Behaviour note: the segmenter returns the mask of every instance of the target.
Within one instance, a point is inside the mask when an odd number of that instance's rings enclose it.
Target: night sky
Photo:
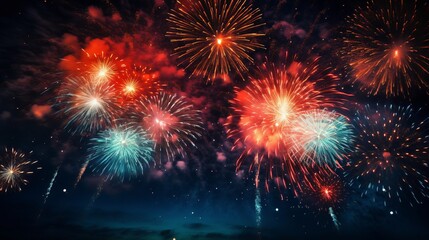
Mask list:
[[[2,154],[4,148],[14,148],[24,153],[29,160],[38,161],[33,167],[34,173],[25,177],[29,183],[20,190],[0,191],[0,239],[146,239],[150,240],[185,239],[206,240],[229,239],[376,239],[425,239],[429,237],[429,201],[424,195],[421,204],[416,203],[410,194],[403,196],[400,203],[373,190],[362,196],[362,188],[350,184],[346,173],[354,159],[352,154],[341,162],[345,166],[333,169],[342,186],[341,195],[332,205],[321,203],[317,196],[301,192],[295,195],[291,187],[277,186],[263,170],[260,174],[260,185],[255,187],[256,170],[251,168],[253,154],[247,156],[240,168],[236,169],[236,162],[242,152],[231,149],[235,141],[228,136],[228,118],[232,113],[237,89],[243,89],[258,72],[259,67],[266,61],[281,62],[286,54],[300,56],[298,60],[320,57],[319,66],[330,69],[338,78],[338,87],[344,94],[344,99],[333,99],[344,106],[338,111],[353,122],[356,111],[366,104],[412,106],[420,112],[411,118],[415,123],[428,117],[429,108],[427,90],[412,85],[405,94],[390,95],[370,92],[353,79],[353,72],[342,56],[344,49],[344,33],[350,23],[346,20],[358,7],[365,8],[364,1],[294,0],[257,0],[245,2],[260,10],[263,16],[257,21],[265,24],[253,31],[265,35],[254,39],[264,46],[248,53],[255,62],[245,61],[248,72],[231,71],[227,77],[208,80],[206,76],[191,75],[193,69],[179,64],[181,60],[173,51],[180,43],[170,41],[167,33],[173,24],[167,21],[169,11],[177,4],[171,0],[67,1],[62,0],[2,1],[0,11],[0,145]],[[104,51],[138,65],[149,67],[163,87],[163,91],[185,97],[201,113],[202,133],[195,141],[195,146],[188,147],[182,156],[176,155],[171,159],[145,168],[143,174],[123,181],[115,178],[107,180],[94,170],[94,164],[90,161],[80,181],[74,186],[80,170],[87,159],[91,139],[97,134],[74,134],[65,123],[66,117],[57,101],[60,85],[71,73],[69,65],[73,56],[80,56],[82,49],[93,52]],[[402,187],[424,192],[428,196],[428,181],[422,186],[415,182],[408,182]],[[426,180],[429,175],[427,165],[429,154],[421,154],[423,164],[416,166]],[[421,54],[428,59],[429,32],[416,31],[426,48]],[[419,130],[420,136],[427,140],[429,135],[429,123]],[[428,17],[417,10],[419,21],[429,25]],[[417,67],[410,69],[422,73],[423,81],[428,82],[429,75]],[[328,207],[333,209],[340,226],[336,228]],[[46,192],[56,171],[57,175],[48,196]],[[358,148],[354,145],[350,145],[350,153]],[[422,143],[427,150],[429,141]],[[267,178],[268,188],[263,184]]]

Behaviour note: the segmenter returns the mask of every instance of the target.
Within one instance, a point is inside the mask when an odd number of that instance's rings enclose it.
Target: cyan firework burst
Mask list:
[[[107,179],[117,178],[122,181],[127,177],[131,178],[143,173],[144,167],[150,164],[153,159],[153,144],[144,130],[140,126],[124,125],[103,131],[96,137],[91,140],[91,144],[89,156],[90,162],[93,162],[93,170],[103,175],[107,176]]]
[[[352,149],[354,135],[352,125],[348,123],[347,119],[342,115],[329,111],[316,109],[300,114],[295,120],[293,124],[293,137],[298,159],[303,162],[309,164],[316,163],[322,166],[339,166],[339,161],[346,157],[346,153]]]

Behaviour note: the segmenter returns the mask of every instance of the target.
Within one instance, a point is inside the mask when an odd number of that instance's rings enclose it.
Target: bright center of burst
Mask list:
[[[219,37],[219,38],[216,39],[217,44],[220,45],[222,44],[223,39]]]
[[[395,50],[394,52],[394,56],[396,59],[399,55],[399,50]]]
[[[99,100],[97,98],[93,98],[93,99],[89,101],[89,105],[92,107],[99,107],[101,105]]]
[[[14,174],[14,172],[15,171],[11,170],[10,169],[9,174]]]
[[[164,121],[157,119],[155,119],[155,121],[159,126],[163,128],[164,126],[165,128],[166,123]]]
[[[103,68],[101,69],[100,69],[98,73],[98,77],[105,77],[107,74],[107,69]]]
[[[329,200],[330,196],[331,191],[327,188],[326,187],[323,191],[327,199],[328,198]]]
[[[275,126],[279,126],[281,122],[282,123],[285,122],[289,117],[289,113],[290,109],[289,105],[285,102],[283,102],[279,104],[277,112],[276,121]]]
[[[135,88],[134,85],[130,84],[128,84],[127,86],[126,84],[125,91],[125,92],[130,93],[135,92]]]

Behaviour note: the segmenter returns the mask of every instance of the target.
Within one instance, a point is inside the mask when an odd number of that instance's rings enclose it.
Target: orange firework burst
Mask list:
[[[125,66],[124,62],[120,59],[112,54],[107,54],[103,52],[100,54],[90,54],[84,51],[84,55],[80,61],[76,64],[76,68],[70,73],[75,76],[89,76],[96,83],[100,83],[109,82],[113,80],[115,76],[116,76],[122,71]]]
[[[393,1],[368,2],[366,8],[357,8],[354,14],[348,18],[348,27],[344,32],[342,54],[351,66],[353,77],[362,84],[362,89],[368,90],[372,94],[399,95],[409,93],[409,89],[414,86],[421,87],[428,87],[429,85],[426,79],[429,74],[429,23],[426,18],[421,18],[421,14],[425,14],[428,10],[427,4],[421,6],[417,1]]]
[[[239,74],[248,70],[243,60],[253,61],[249,54],[258,48],[263,48],[263,46],[253,41],[253,38],[263,36],[263,34],[258,34],[253,31],[264,24],[255,23],[261,19],[261,15],[259,9],[252,9],[252,5],[246,0],[198,0],[194,1],[177,1],[179,8],[171,10],[167,20],[173,25],[167,34],[171,39],[172,42],[176,42],[182,44],[174,50],[186,68],[193,68],[192,74],[206,76],[209,80],[234,71]]]
[[[336,90],[336,82],[338,78],[319,67],[317,59],[307,64],[303,64],[293,61],[289,64],[270,68],[264,66],[261,70],[261,77],[257,79],[252,79],[251,83],[243,90],[237,89],[236,96],[232,101],[234,116],[228,124],[228,136],[236,139],[233,150],[245,145],[245,149],[237,161],[237,169],[241,167],[246,155],[252,155],[256,156],[250,167],[255,166],[259,172],[261,165],[265,165],[269,178],[273,178],[286,176],[300,188],[299,175],[303,175],[305,181],[309,180],[304,176],[309,174],[305,165],[296,161],[300,153],[296,151],[295,141],[296,137],[290,136],[297,131],[292,131],[294,119],[305,111],[321,108],[331,108],[335,107],[334,103],[341,102],[337,99],[344,95]]]

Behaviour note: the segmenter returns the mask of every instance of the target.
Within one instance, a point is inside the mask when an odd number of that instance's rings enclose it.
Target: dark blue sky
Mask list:
[[[260,185],[261,205],[261,225],[257,227],[255,203],[257,192],[254,185],[254,172],[247,172],[248,164],[236,173],[235,162],[240,153],[231,151],[222,122],[229,114],[229,101],[233,96],[233,86],[216,82],[209,84],[185,77],[174,80],[170,90],[184,92],[196,99],[204,98],[200,104],[204,115],[205,136],[197,141],[197,147],[190,150],[185,158],[174,160],[170,167],[159,166],[145,172],[144,176],[125,182],[111,181],[105,182],[98,197],[94,196],[103,180],[88,168],[79,184],[74,188],[76,177],[87,153],[88,138],[70,135],[63,127],[61,116],[52,112],[41,118],[36,118],[31,110],[33,105],[51,105],[54,101],[55,82],[64,75],[57,67],[62,58],[69,53],[58,42],[65,33],[77,35],[80,39],[112,36],[133,30],[134,25],[152,23],[153,35],[158,48],[171,53],[173,47],[164,34],[167,28],[165,19],[169,8],[173,6],[172,1],[141,0],[137,1],[3,1],[0,7],[0,147],[13,147],[28,153],[30,158],[38,161],[42,169],[30,176],[28,185],[20,192],[0,192],[0,239],[146,239],[151,240],[184,239],[207,240],[230,239],[307,239],[336,238],[360,239],[364,238],[423,239],[429,237],[428,218],[429,203],[426,198],[423,204],[412,207],[405,203],[390,203],[384,207],[383,197],[375,194],[363,198],[357,189],[345,187],[343,201],[332,206],[341,225],[337,231],[326,206],[320,208],[294,196],[290,191],[270,186],[269,193]],[[255,63],[263,61],[265,54],[276,59],[277,51],[288,49],[299,54],[310,52],[322,56],[326,65],[342,64],[337,55],[337,39],[340,29],[346,24],[344,20],[361,1],[284,1],[266,0],[253,3],[262,10],[266,36],[261,40],[267,49],[254,52]],[[410,104],[427,109],[427,95],[417,91],[412,99],[367,96],[346,83],[346,90],[356,94],[350,102]],[[113,12],[119,12],[128,28],[119,29],[104,23],[93,23],[87,16],[88,6],[96,6],[107,16]],[[304,39],[297,35],[287,38],[283,29],[278,29],[273,26],[282,21],[308,33]],[[59,166],[59,172],[45,205],[41,204],[52,177]],[[146,18],[137,24],[133,22],[136,11],[142,11]],[[336,67],[341,77],[346,75],[342,67]],[[244,86],[244,81],[234,80],[237,86]],[[186,167],[182,168],[178,161],[185,161]],[[219,153],[225,156],[224,160],[219,159]]]

